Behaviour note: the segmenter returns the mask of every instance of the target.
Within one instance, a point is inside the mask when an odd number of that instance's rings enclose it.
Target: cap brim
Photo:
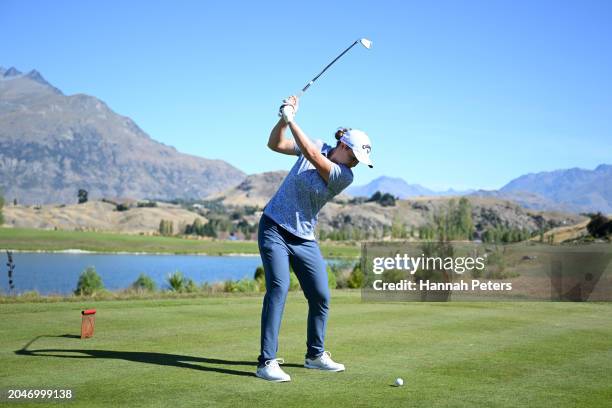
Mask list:
[[[373,164],[370,158],[367,154],[362,151],[358,151],[352,150],[355,155],[355,156],[359,162],[367,165],[371,168],[373,168]]]

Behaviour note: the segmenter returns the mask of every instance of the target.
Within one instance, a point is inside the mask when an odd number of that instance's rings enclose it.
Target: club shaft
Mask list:
[[[360,42],[357,40],[351,45],[346,49],[331,62],[317,75],[302,89],[300,96],[330,67],[353,47]]]

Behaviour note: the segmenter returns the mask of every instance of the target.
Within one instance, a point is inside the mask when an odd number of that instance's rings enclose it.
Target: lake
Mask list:
[[[158,289],[168,289],[167,276],[179,270],[185,277],[193,279],[197,284],[239,279],[253,277],[255,270],[261,263],[260,255],[237,256],[171,255],[101,254],[81,253],[46,253],[12,252],[15,267],[13,278],[16,293],[35,290],[44,295],[55,294],[67,295],[74,291],[80,274],[89,266],[93,266],[101,277],[106,288],[110,290],[124,289],[130,286],[142,272],[156,281]],[[6,294],[9,290],[8,279],[7,256],[4,251],[0,256],[0,292]],[[326,262],[336,262],[330,259]]]

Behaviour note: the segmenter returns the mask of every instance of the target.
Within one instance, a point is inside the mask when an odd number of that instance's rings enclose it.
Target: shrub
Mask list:
[[[408,273],[404,270],[398,269],[386,269],[381,276],[384,282],[393,283],[401,282],[402,280],[406,279]]]
[[[180,271],[177,271],[172,274],[169,274],[167,278],[167,282],[170,287],[171,290],[177,292],[182,292],[186,283],[185,279],[183,275]]]
[[[506,255],[504,250],[496,249],[496,250],[488,254],[487,258],[486,267],[483,272],[487,279],[506,279],[516,277],[520,275],[518,272],[509,270],[507,268],[507,262]]]
[[[347,288],[350,274],[354,267],[356,263],[352,260],[344,260],[340,261],[329,262],[329,265],[336,278],[336,288]]]
[[[30,300],[37,299],[41,297],[37,290],[30,290],[32,291],[27,291],[20,294],[19,297],[22,299],[26,299]]]
[[[258,286],[260,292],[265,292],[266,288],[265,283],[265,272],[263,266],[259,265],[256,269],[254,275],[254,280],[257,282]]]
[[[78,192],[78,204],[86,203],[88,200],[88,193],[87,191],[83,189],[79,189]]]
[[[121,203],[117,205],[116,206],[116,211],[122,212],[125,211],[129,210],[129,208],[127,204]]]
[[[350,275],[347,284],[348,282],[348,287],[354,289],[358,288],[362,288],[364,279],[364,275],[360,264],[357,264],[353,269]]]
[[[184,285],[183,291],[187,293],[193,293],[198,291],[198,288],[194,281],[191,279],[187,279],[185,284]]]
[[[92,295],[95,293],[103,290],[104,286],[101,278],[96,271],[94,267],[91,266],[86,268],[84,272],[80,275],[75,292],[73,292],[77,295]]]
[[[240,281],[226,281],[226,292],[241,291],[236,289],[236,285],[243,281],[242,285],[246,285],[245,281],[252,282],[253,287],[257,290],[261,291],[265,291],[265,274],[263,266],[258,266],[255,271],[253,280],[244,279]],[[334,290],[337,286],[336,276],[332,267],[328,265],[326,269],[329,288]],[[289,290],[294,291],[300,289],[300,284],[298,279],[292,268],[290,268],[290,277]]]
[[[154,281],[148,276],[143,273],[141,273],[134,283],[130,286],[135,290],[148,291],[152,292],[156,290],[156,285]]]
[[[334,289],[338,286],[337,285],[336,277],[332,270],[330,266],[327,266],[326,271],[327,271],[328,283],[330,289]]]
[[[152,208],[157,207],[157,202],[153,201],[141,201],[137,202],[137,207],[142,208]]]
[[[254,279],[248,281],[251,281],[255,291],[266,292],[266,283],[265,274],[263,266],[258,266],[254,274]],[[300,289],[299,281],[291,266],[290,269],[290,275],[289,290],[294,291]],[[241,281],[227,281],[225,291],[240,291],[236,289],[230,290]],[[244,281],[249,279],[243,279]]]
[[[245,278],[237,281],[229,280],[225,282],[224,289],[225,292],[255,292],[259,291],[259,285],[257,281],[253,279]]]
[[[254,279],[256,280],[260,280],[264,279],[265,281],[265,272],[263,266],[261,266],[261,265],[257,267],[254,274]]]

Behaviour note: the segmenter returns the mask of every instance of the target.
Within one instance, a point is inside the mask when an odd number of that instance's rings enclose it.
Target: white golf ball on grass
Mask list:
[[[394,385],[398,387],[403,386],[404,382],[402,378],[396,378],[395,383]]]

